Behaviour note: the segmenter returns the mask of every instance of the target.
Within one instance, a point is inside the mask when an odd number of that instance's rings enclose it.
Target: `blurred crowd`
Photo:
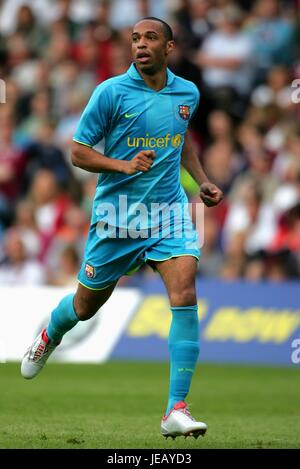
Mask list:
[[[124,73],[131,63],[131,27],[140,17],[156,16],[168,21],[174,30],[177,47],[170,59],[169,65],[173,72],[194,82],[201,92],[200,106],[191,126],[195,148],[209,178],[223,190],[226,199],[219,206],[205,210],[204,243],[198,274],[202,277],[216,277],[228,280],[269,281],[300,280],[300,0],[259,0],[255,1],[205,0],[0,0],[0,156],[0,285],[74,285],[83,253],[97,176],[73,167],[70,162],[70,144],[81,113],[95,86],[109,77]],[[188,174],[182,169],[182,182],[191,202],[197,202],[198,187]],[[135,275],[146,276],[153,275],[148,268]],[[128,276],[122,283],[133,281]]]

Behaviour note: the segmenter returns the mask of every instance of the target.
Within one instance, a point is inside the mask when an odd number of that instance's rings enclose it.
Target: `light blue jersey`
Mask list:
[[[130,161],[140,150],[154,150],[156,155],[149,172],[139,172],[133,175],[114,172],[99,174],[93,207],[90,232],[87,243],[85,257],[79,278],[82,283],[90,288],[103,288],[138,265],[137,259],[147,260],[146,252],[154,244],[158,245],[157,240],[146,239],[142,245],[140,240],[123,240],[109,239],[98,230],[104,215],[103,208],[106,204],[111,205],[121,212],[115,222],[118,227],[123,227],[125,213],[127,223],[130,216],[130,209],[126,212],[120,205],[120,196],[126,199],[127,208],[143,204],[149,208],[154,204],[183,204],[188,201],[180,182],[180,164],[182,147],[189,122],[199,103],[199,91],[193,83],[177,76],[167,69],[167,85],[159,91],[152,89],[146,84],[133,63],[125,74],[106,80],[96,88],[82,115],[73,140],[90,147],[96,146],[101,140],[105,139],[104,156],[117,159]],[[158,256],[154,255],[153,260],[161,260],[178,255],[193,255],[198,258],[199,250],[195,243],[197,237],[191,225],[187,228],[192,234],[189,240],[184,239],[173,241],[169,238],[167,247],[160,242],[160,252]],[[151,218],[144,227],[151,225]],[[108,273],[110,263],[113,269]],[[117,265],[119,272],[115,272]]]
[[[191,82],[174,75],[169,69],[167,73],[167,86],[160,91],[156,91],[147,86],[133,63],[127,73],[110,79],[100,84],[96,89],[83,113],[74,137],[75,141],[92,147],[105,137],[105,148],[104,153],[107,157],[123,160],[131,160],[140,150],[154,150],[156,154],[151,170],[145,173],[139,172],[133,175],[128,175],[121,173],[112,173],[100,174],[98,181],[95,197],[92,218],[92,223],[97,222],[97,207],[99,203],[109,202],[118,207],[120,194],[126,195],[128,204],[141,203],[148,205],[153,202],[165,202],[170,204],[176,201],[181,201],[184,196],[184,191],[180,184],[180,161],[182,147],[190,118],[198,106],[199,94],[197,87]]]

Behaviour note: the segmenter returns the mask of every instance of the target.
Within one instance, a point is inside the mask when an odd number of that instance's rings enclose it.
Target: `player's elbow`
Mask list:
[[[71,156],[71,160],[72,164],[74,167],[78,167],[80,166],[79,161],[79,159],[72,151]]]
[[[80,167],[81,155],[82,152],[80,148],[78,148],[82,145],[80,145],[76,142],[72,142],[71,151],[71,159],[72,165],[76,167]]]

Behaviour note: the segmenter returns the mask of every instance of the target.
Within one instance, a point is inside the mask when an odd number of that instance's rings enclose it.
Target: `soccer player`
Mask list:
[[[208,180],[190,143],[187,133],[189,121],[198,106],[199,92],[193,83],[174,75],[167,67],[167,60],[174,47],[172,29],[163,21],[156,18],[145,18],[134,26],[132,37],[133,62],[125,74],[109,79],[97,86],[81,117],[74,139],[72,150],[72,161],[74,165],[90,172],[99,173],[90,226],[83,262],[78,277],[79,282],[76,293],[65,296],[53,311],[48,325],[35,340],[24,356],[21,367],[23,377],[29,379],[38,374],[53,351],[60,343],[65,333],[73,328],[78,322],[87,320],[93,316],[111,295],[120,277],[134,271],[147,262],[160,274],[168,294],[172,315],[172,320],[168,340],[170,355],[170,384],[167,408],[161,422],[161,434],[173,437],[181,435],[197,437],[206,433],[207,425],[194,419],[189,412],[185,400],[189,391],[199,352],[198,312],[195,286],[196,268],[200,253],[198,236],[189,216],[178,216],[179,209],[187,205],[187,198],[180,183],[180,162],[199,184],[201,200],[208,206],[217,205],[222,198],[222,192]],[[150,210],[145,217],[140,217],[140,231],[131,228],[136,216],[135,208],[143,206]],[[166,207],[177,207],[168,219],[164,215],[157,218],[157,204]],[[103,155],[93,148],[104,137],[105,149]]]

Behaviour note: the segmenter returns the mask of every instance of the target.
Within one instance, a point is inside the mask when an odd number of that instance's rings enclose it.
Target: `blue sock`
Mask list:
[[[60,342],[64,334],[74,327],[78,323],[79,319],[75,311],[73,303],[74,294],[69,294],[62,299],[57,308],[52,311],[50,321],[46,329],[46,333],[50,340],[57,342]]]
[[[166,416],[176,403],[180,401],[184,401],[189,391],[191,382],[193,376],[199,353],[199,338],[197,305],[193,306],[171,307],[172,319],[168,341],[170,356],[170,378],[169,397]]]

